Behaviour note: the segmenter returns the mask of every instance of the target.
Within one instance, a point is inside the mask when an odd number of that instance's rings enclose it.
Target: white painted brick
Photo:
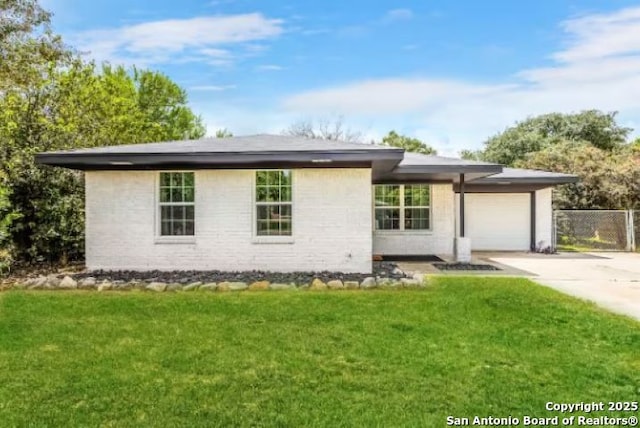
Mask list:
[[[535,243],[542,248],[552,246],[553,223],[552,202],[552,188],[547,188],[536,191],[536,238]]]
[[[391,254],[414,255],[436,254],[453,255],[454,231],[454,194],[452,184],[433,184],[431,194],[431,217],[432,227],[430,231],[375,231],[373,240],[374,254]]]
[[[283,271],[317,271],[370,272],[372,251],[371,169],[349,169],[298,169],[293,171],[293,238],[291,243],[256,243],[253,220],[254,210],[253,192],[255,170],[195,170],[196,190],[196,234],[194,243],[183,244],[158,243],[156,231],[158,171],[91,171],[86,173],[86,259],[88,269],[173,270],[220,270],[231,271],[252,270]]]

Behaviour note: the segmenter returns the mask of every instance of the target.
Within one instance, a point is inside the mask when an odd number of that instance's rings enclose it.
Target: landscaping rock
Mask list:
[[[374,277],[366,277],[361,283],[359,288],[368,289],[376,288],[377,285]]]
[[[47,280],[45,284],[44,283],[44,288],[57,288],[60,283],[61,280],[55,274],[51,274],[47,276]]]
[[[248,286],[245,282],[229,282],[229,290],[232,291],[240,291],[245,290],[249,287]]]
[[[183,289],[183,285],[179,283],[171,283],[173,284],[169,284],[166,289],[168,291],[180,291]]]
[[[48,278],[44,276],[41,275],[36,278],[26,281],[27,288],[30,289],[41,289],[45,287],[48,281]]]
[[[112,283],[106,280],[101,283],[98,286],[97,290],[100,292],[110,290],[112,289]]]
[[[78,287],[78,283],[73,279],[69,276],[65,276],[58,284],[58,288],[63,289],[75,289]]]
[[[325,283],[321,280],[317,278],[316,278],[311,282],[310,286],[310,290],[323,290],[327,289],[327,284]]]
[[[85,289],[95,288],[97,283],[95,278],[93,277],[86,277],[88,278],[84,278],[79,281],[78,282],[78,288]]]
[[[401,283],[404,287],[409,288],[416,288],[420,285],[420,281],[419,281],[415,279],[403,278],[402,280],[401,278]]]
[[[393,275],[404,276],[404,272],[400,269],[397,267],[395,267],[392,271],[392,273]]]
[[[287,290],[296,289],[296,288],[295,284],[273,283],[275,284],[269,284],[269,289],[274,290]]]
[[[340,280],[332,280],[328,282],[327,283],[327,287],[330,289],[344,289],[344,283]]]
[[[120,291],[128,291],[132,289],[133,287],[133,285],[129,282],[125,282],[121,281],[123,282],[114,282],[113,285],[113,289]]]
[[[230,291],[230,283],[226,281],[218,283],[217,290],[217,291],[226,292]]]
[[[393,287],[393,285],[394,281],[390,278],[382,277],[384,278],[377,278],[376,280],[376,284],[377,286],[382,288],[385,287]]]
[[[218,287],[218,284],[216,283],[207,283],[198,287],[198,290],[201,291],[216,291]]]
[[[159,292],[163,292],[167,289],[167,284],[162,282],[152,282],[145,287],[145,289],[152,291]]]
[[[269,281],[256,281],[249,285],[249,290],[254,291],[267,290],[271,287],[269,286],[271,285]]]
[[[198,289],[202,284],[202,282],[198,282],[193,282],[183,287],[183,291],[193,291],[198,290]]]
[[[347,289],[358,289],[359,287],[359,283],[356,281],[345,281],[344,283],[344,287]]]

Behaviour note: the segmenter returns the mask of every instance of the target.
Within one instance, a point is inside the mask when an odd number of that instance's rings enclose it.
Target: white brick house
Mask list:
[[[551,185],[575,181],[573,176],[545,172],[509,169],[495,164],[405,153],[397,148],[302,139],[295,137],[262,135],[254,136],[121,146],[37,154],[39,163],[85,170],[86,188],[86,263],[89,270],[241,270],[371,272],[373,255],[456,255],[466,261],[469,250],[526,250],[551,244]]]

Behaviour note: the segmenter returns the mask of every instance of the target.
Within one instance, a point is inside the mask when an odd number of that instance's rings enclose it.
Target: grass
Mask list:
[[[0,294],[0,420],[3,426],[413,426],[444,427],[447,416],[546,416],[545,402],[606,401],[638,401],[640,393],[640,324],[518,278],[437,277],[425,291],[210,293],[152,294],[148,293],[42,292],[13,291]]]

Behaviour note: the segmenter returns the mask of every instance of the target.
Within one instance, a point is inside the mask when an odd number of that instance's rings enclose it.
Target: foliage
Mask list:
[[[634,153],[628,148],[612,152],[598,148],[587,142],[581,142],[563,141],[531,154],[524,160],[517,162],[516,166],[520,167],[575,174],[579,176],[580,182],[559,186],[554,193],[554,204],[557,209],[640,209],[640,153]]]
[[[472,150],[464,149],[459,152],[459,155],[461,159],[470,160],[474,160],[478,161],[482,160],[483,156],[483,152],[480,150]]]
[[[228,138],[233,137],[233,133],[226,128],[224,128],[216,130],[215,137],[218,138]]]
[[[298,136],[315,139],[333,140],[349,142],[360,142],[361,138],[361,134],[345,126],[343,117],[339,116],[333,119],[323,119],[315,121],[311,120],[302,120],[295,123],[282,132],[286,135]]]
[[[8,214],[13,213],[9,221],[8,232],[16,256],[21,259],[54,261],[81,258],[83,254],[83,201],[84,193],[83,176],[80,172],[34,165],[33,156],[38,152],[73,148],[138,143],[201,137],[205,132],[199,117],[195,116],[188,107],[185,91],[161,73],[135,69],[130,72],[121,67],[104,66],[100,70],[93,64],[75,60],[65,66],[52,68],[30,87],[7,90],[0,97],[0,187],[6,188],[11,210],[0,211],[6,221]]]
[[[434,155],[438,153],[434,148],[424,143],[420,140],[416,138],[412,138],[407,136],[398,134],[395,130],[391,130],[382,140],[382,144],[388,146],[402,148],[408,152],[412,152],[430,155]]]
[[[616,121],[616,112],[604,113],[597,110],[589,110],[573,114],[552,113],[529,118],[488,139],[480,156],[484,160],[512,166],[519,160],[523,160],[527,154],[537,152],[546,148],[565,141],[575,141],[586,142],[599,149],[610,151],[620,148],[624,145],[630,129],[618,125]]]
[[[36,0],[1,0],[0,5],[0,91],[10,88],[21,87],[27,87],[39,78],[41,73],[45,72],[50,64],[59,62],[69,57],[70,53],[63,45],[61,39],[51,31],[50,24],[51,14],[43,9]]]
[[[320,293],[280,292],[233,294],[208,293],[150,294],[146,293],[10,292],[0,294],[0,418],[6,426],[254,426],[403,426],[442,427],[447,415],[522,415],[535,408],[535,416],[554,416],[543,409],[550,396],[583,401],[627,401],[636,395],[640,377],[637,369],[639,332],[636,321],[609,313],[591,304],[518,278],[441,277],[430,280],[428,290]],[[590,416],[618,414],[605,411]]]

